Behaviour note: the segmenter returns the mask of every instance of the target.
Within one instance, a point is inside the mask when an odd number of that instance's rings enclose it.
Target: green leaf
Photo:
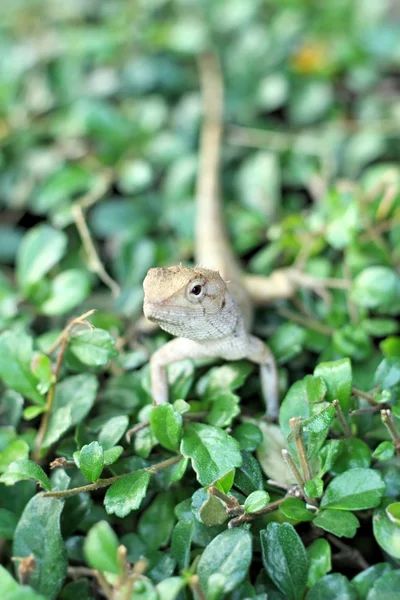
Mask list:
[[[290,600],[302,600],[306,588],[309,563],[306,550],[300,537],[290,523],[285,523],[281,525],[277,523],[270,523],[266,529],[260,532],[261,540],[263,564],[270,578],[283,594]]]
[[[304,431],[308,431],[314,433],[320,433],[326,430],[329,430],[330,426],[334,419],[336,414],[335,410],[333,406],[328,406],[328,407],[318,412],[307,419],[302,420],[302,426]]]
[[[309,498],[319,498],[323,495],[324,483],[322,479],[316,477],[312,479],[305,482],[304,486],[305,492]]]
[[[331,471],[334,475],[345,472],[350,469],[359,468],[368,468],[371,463],[371,452],[367,444],[360,439],[356,438],[343,439],[342,450],[340,455],[335,462]]]
[[[332,569],[331,560],[331,548],[327,540],[321,538],[313,541],[307,549],[307,552],[309,560],[309,569],[308,574],[307,587],[311,588],[314,584],[328,573]]]
[[[79,456],[79,467],[83,475],[90,481],[94,482],[99,478],[103,470],[104,464],[104,454],[102,446],[96,441],[82,447]]]
[[[332,469],[341,452],[343,448],[344,440],[328,440],[320,451],[318,456],[320,461],[320,469],[318,475],[320,478]]]
[[[376,371],[375,376],[375,385],[377,385],[384,389],[391,388],[397,385],[400,381],[400,358],[385,358],[379,365]]]
[[[299,354],[302,350],[306,337],[306,330],[303,328],[293,323],[287,322],[280,326],[269,339],[268,342],[276,359],[279,364],[284,364]]]
[[[385,490],[385,485],[380,474],[376,471],[371,469],[355,468],[357,469],[351,469],[333,479],[328,486],[322,499],[321,504],[321,508],[333,508],[341,510],[361,510],[376,507],[380,502]]]
[[[5,385],[20,393],[34,402],[40,405],[44,403],[43,395],[37,390],[38,380],[32,372],[31,368],[31,364],[33,357],[33,341],[31,337],[22,332],[6,331],[0,335],[0,377],[3,381]]]
[[[139,508],[146,494],[148,485],[150,481],[151,475],[149,471],[142,470],[128,475],[113,483],[106,493],[104,503],[106,510],[108,514],[114,514],[122,518],[129,514],[131,511]]]
[[[63,507],[63,503],[53,498],[44,498],[36,495],[27,504],[17,526],[15,533],[13,547],[13,555],[17,557],[22,558],[32,555],[37,563],[29,579],[29,584],[37,591],[50,599],[56,598],[62,586],[67,573],[67,555],[60,529],[60,518]]]
[[[171,546],[171,554],[176,560],[180,570],[189,568],[191,544],[195,525],[193,521],[188,521],[180,520],[175,526],[172,533]]]
[[[203,523],[209,527],[223,524],[227,520],[228,516],[227,510],[225,505],[215,496],[213,494],[209,494],[207,499],[202,505],[200,511],[200,517]]]
[[[0,537],[8,540],[12,540],[14,536],[15,530],[18,523],[18,517],[11,511],[4,508],[0,508]]]
[[[162,446],[167,449],[175,452],[179,447],[182,435],[182,415],[176,411],[171,404],[164,404],[158,406],[152,407],[150,414],[150,425],[153,434]]]
[[[262,490],[256,491],[251,493],[246,499],[244,505],[245,512],[250,513],[254,513],[260,511],[268,505],[270,501],[270,497],[268,493]]]
[[[243,581],[247,574],[250,565],[252,553],[252,541],[250,533],[242,529],[234,528],[217,535],[205,549],[198,564],[197,571],[202,588],[208,598],[216,582],[222,593],[226,594],[232,591]]]
[[[366,600],[369,593],[375,582],[383,575],[392,571],[392,566],[388,563],[377,563],[361,572],[353,578],[352,583],[356,590],[359,600]]]
[[[6,472],[0,477],[0,481],[8,485],[12,485],[18,481],[32,479],[39,482],[42,488],[48,491],[51,491],[51,484],[49,479],[41,467],[32,461],[25,459],[27,460],[19,460],[11,463]]]
[[[164,492],[157,495],[155,499],[146,509],[142,514],[139,520],[138,527],[138,532],[141,538],[144,542],[149,550],[156,550],[169,542],[176,520],[174,512],[174,498],[170,492]]]
[[[383,505],[374,511],[373,520],[373,530],[376,540],[383,550],[396,559],[400,559],[400,528],[390,520],[386,512],[386,507],[392,502],[388,500],[383,503]]]
[[[101,429],[99,433],[98,440],[103,449],[106,450],[110,449],[121,439],[125,432],[128,426],[129,422],[129,418],[124,415],[113,417],[106,422]]]
[[[17,279],[19,285],[25,293],[32,284],[39,282],[50,270],[54,266],[59,263],[66,251],[67,239],[66,235],[62,232],[58,231],[46,224],[41,224],[30,229],[25,235],[18,250],[17,259]]]
[[[287,498],[279,507],[279,511],[288,519],[290,519],[299,523],[313,520],[315,514],[311,511],[307,510],[305,503],[301,500],[297,498]]]
[[[392,522],[398,526],[400,526],[400,502],[396,502],[389,504],[386,508],[386,513],[389,518]]]
[[[115,446],[113,447],[108,449],[104,451],[104,466],[108,466],[116,462],[123,452],[123,450],[124,450],[122,446]]]
[[[238,442],[240,446],[241,450],[245,450],[249,452],[255,451],[261,444],[263,440],[263,436],[261,430],[257,425],[250,423],[242,423],[233,430],[232,435]]]
[[[65,379],[56,386],[53,404],[53,409],[50,417],[49,424],[43,443],[43,447],[48,447],[58,441],[62,435],[72,427],[82,421],[89,412],[95,400],[98,386],[98,382],[95,376],[90,374],[82,374],[80,375],[72,376]]]
[[[323,401],[325,397],[327,389],[323,379],[320,377],[316,377],[311,375],[307,375],[304,380],[306,387],[306,393],[309,403],[319,403]]]
[[[191,459],[192,466],[196,473],[199,481],[203,486],[209,485],[236,467],[239,467],[242,463],[242,458],[239,449],[238,443],[223,430],[218,428],[199,423],[185,424],[183,438],[181,444],[181,453],[186,457]]]
[[[249,494],[255,491],[263,489],[263,482],[262,473],[258,461],[249,453],[245,451],[241,451],[242,461],[242,465],[237,469],[235,474],[234,485],[244,493]]]
[[[207,416],[207,422],[211,425],[222,427],[226,427],[230,426],[233,420],[240,412],[239,404],[240,398],[235,393],[228,391],[220,393],[212,398],[212,402],[210,410]]]
[[[350,297],[352,301],[358,306],[366,308],[374,309],[381,313],[396,314],[400,313],[400,277],[394,270],[388,267],[380,266],[371,266],[363,270],[353,281]]]
[[[42,394],[46,393],[50,387],[53,380],[52,367],[51,361],[49,357],[43,354],[34,354],[31,364],[31,370],[33,374],[38,380],[37,389]]]
[[[336,399],[339,400],[342,410],[347,412],[349,407],[352,385],[352,370],[350,361],[347,357],[336,361],[321,363],[314,369],[314,375],[322,378],[327,388],[326,399],[331,402]]]
[[[247,362],[231,362],[221,367],[215,367],[210,370],[203,379],[200,380],[198,384],[198,394],[204,394],[207,399],[211,399],[228,390],[232,392],[242,386],[253,369],[251,365]]]
[[[20,586],[12,576],[4,567],[0,565],[0,592],[3,598],[7,598],[7,600],[46,600],[44,595],[36,593],[31,587],[25,586]]]
[[[28,458],[29,454],[29,445],[22,439],[18,438],[11,441],[7,446],[4,451],[0,453],[0,473],[4,473],[9,467],[13,463],[17,461],[23,460]]]
[[[392,571],[384,574],[375,581],[367,596],[367,600],[394,600],[398,597],[400,586],[400,573],[397,569],[397,571]]]
[[[84,329],[71,335],[70,340],[69,349],[73,355],[77,357],[81,363],[90,366],[103,366],[107,364],[110,359],[116,356],[119,353],[115,347],[115,340],[106,330],[100,329]]]
[[[43,314],[51,316],[62,315],[70,311],[82,303],[88,295],[90,291],[90,276],[86,271],[78,269],[68,269],[59,274],[51,281],[49,294],[45,301],[40,304],[40,309]]]
[[[339,600],[357,600],[357,594],[354,587],[345,576],[337,573],[327,575],[316,582],[307,594],[307,600]]]
[[[118,564],[117,551],[119,544],[118,538],[109,524],[105,521],[100,521],[93,526],[89,531],[85,540],[83,549],[86,561],[93,568],[102,572],[104,571],[110,573],[118,574],[120,569]]]
[[[187,586],[186,580],[180,577],[176,576],[167,578],[157,584],[156,588],[158,593],[158,597],[164,600],[177,600],[179,596],[181,591]]]
[[[315,525],[339,537],[346,537],[350,538],[354,537],[360,524],[357,518],[353,513],[345,511],[339,511],[331,509],[327,509],[319,512],[313,522]]]

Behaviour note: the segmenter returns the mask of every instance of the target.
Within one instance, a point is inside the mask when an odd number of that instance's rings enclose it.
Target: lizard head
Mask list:
[[[155,322],[164,330],[175,335],[195,340],[210,339],[218,339],[226,336],[233,332],[238,318],[236,306],[228,290],[227,285],[217,271],[200,268],[190,268],[182,265],[165,268],[153,268],[149,270],[143,284],[144,290],[144,303],[143,308],[145,316],[151,321]]]

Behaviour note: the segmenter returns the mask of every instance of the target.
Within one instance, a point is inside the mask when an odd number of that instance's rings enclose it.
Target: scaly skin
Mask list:
[[[260,365],[262,389],[267,405],[267,417],[274,420],[278,414],[278,383],[276,366],[272,353],[264,342],[249,333],[252,317],[252,298],[243,280],[243,275],[230,246],[223,223],[218,182],[222,128],[223,97],[222,80],[217,59],[212,55],[203,55],[199,62],[204,100],[204,121],[200,143],[200,155],[196,202],[197,209],[195,250],[198,263],[211,268],[178,266],[150,269],[144,281],[144,314],[150,321],[155,322],[164,330],[179,337],[169,342],[155,352],[150,360],[152,396],[154,404],[168,402],[167,365],[188,358],[194,359],[216,357],[227,360],[248,359]],[[287,297],[290,285],[286,283],[274,297]]]

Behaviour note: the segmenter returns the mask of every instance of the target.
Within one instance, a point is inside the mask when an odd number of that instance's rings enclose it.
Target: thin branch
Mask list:
[[[356,548],[349,546],[337,538],[333,535],[328,533],[327,536],[328,540],[346,556],[350,561],[354,561],[361,570],[368,569],[370,565]]]
[[[300,325],[314,330],[324,335],[333,336],[334,330],[328,327],[316,320],[296,313],[288,309],[282,307],[278,307],[277,310],[278,314]]]
[[[57,347],[61,344],[63,340],[68,334],[72,328],[79,324],[84,324],[92,327],[90,323],[86,319],[95,313],[95,309],[92,309],[78,317],[73,319],[64,329],[61,333],[49,348],[45,354],[50,355],[57,349]]]
[[[228,528],[230,529],[239,526],[244,523],[252,521],[260,517],[270,513],[278,509],[281,504],[286,501],[289,495],[284,497],[267,505],[266,507],[258,511],[253,513],[249,513],[245,512],[237,517],[229,521]]]
[[[396,425],[394,421],[392,413],[390,409],[381,409],[381,418],[383,423],[387,429],[392,439],[396,449],[396,454],[399,455],[400,453],[400,436],[397,430]]]
[[[335,409],[336,415],[340,423],[342,429],[344,433],[345,437],[352,437],[351,429],[350,428],[346,420],[338,399],[335,399],[332,403]]]
[[[227,507],[227,508],[235,510],[239,508],[239,506],[240,506],[238,501],[234,496],[230,496],[222,492],[217,488],[214,486],[210,486],[212,487],[208,488],[208,492],[217,497],[224,502]]]
[[[87,485],[65,490],[46,492],[39,494],[44,497],[50,497],[63,498],[75,495],[76,494],[84,492],[88,492],[107,487],[119,480],[131,475],[133,473],[127,473],[125,474],[117,475],[113,477],[105,479],[98,479],[97,481]],[[164,470],[175,464],[181,460],[182,456],[183,455],[179,454],[178,455],[146,468],[143,470],[150,472],[152,475]]]
[[[300,463],[302,469],[304,481],[308,481],[312,479],[312,475],[310,466],[304,444],[302,434],[302,419],[299,417],[292,417],[289,422],[290,426],[293,431],[297,430],[295,437],[295,441],[297,452],[299,457]]]
[[[372,395],[357,388],[353,386],[352,389],[352,394],[356,396],[358,396],[364,399],[372,406],[380,406],[380,403],[377,402]]]
[[[193,593],[194,597],[198,598],[200,600],[207,600],[207,598],[200,584],[199,576],[196,574],[190,577],[189,581],[189,585]]]
[[[82,207],[79,203],[75,203],[72,207],[72,213],[87,256],[89,269],[96,273],[103,283],[110,289],[113,296],[116,297],[120,295],[120,287],[107,272],[99,257],[86,222]]]

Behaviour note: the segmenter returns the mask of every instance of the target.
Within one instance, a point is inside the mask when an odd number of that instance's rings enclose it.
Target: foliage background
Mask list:
[[[86,571],[76,582],[77,566],[94,567],[127,598],[132,594],[115,548],[122,542],[128,549],[128,561],[139,565],[131,582],[140,578],[142,566],[148,578],[135,583],[135,598],[175,598],[178,593],[199,596],[196,571],[207,598],[282,597],[316,597],[371,598],[398,589],[398,514],[390,521],[382,503],[372,529],[372,508],[381,502],[397,504],[400,487],[396,452],[400,356],[397,319],[400,312],[399,87],[400,38],[396,2],[291,0],[152,1],[89,1],[3,0],[0,10],[0,330],[0,377],[3,383],[0,440],[0,469],[7,484],[28,478],[38,479],[45,489],[61,490],[95,483],[105,465],[104,478],[140,470],[130,492],[116,489],[113,508],[103,506],[104,489],[76,494],[64,502],[39,498],[32,480],[1,486],[0,531],[4,539],[1,549],[6,569],[12,572],[11,556],[35,556],[36,566],[19,564],[19,579],[33,588],[20,588],[2,572],[0,583],[12,598],[95,597],[101,584]],[[315,276],[345,279],[346,290],[300,291],[295,299],[257,313],[256,332],[269,341],[280,363],[283,404],[279,430],[245,423],[262,412],[257,373],[243,364],[200,370],[188,362],[170,371],[174,399],[190,398],[193,412],[202,414],[201,423],[216,436],[216,455],[232,448],[225,465],[217,464],[216,473],[221,477],[237,466],[233,494],[242,505],[252,492],[268,491],[274,501],[283,496],[265,481],[282,473],[280,453],[292,417],[310,418],[322,409],[327,420],[307,425],[318,440],[305,439],[316,486],[325,484],[321,505],[328,505],[326,486],[351,469],[366,469],[359,480],[372,482],[363,504],[343,507],[344,485],[339,483],[335,520],[354,509],[362,524],[359,531],[348,515],[342,524],[356,555],[341,545],[337,528],[312,524],[304,503],[251,521],[251,539],[245,527],[227,530],[225,504],[199,510],[214,495],[200,489],[217,478],[200,459],[199,482],[185,459],[151,479],[143,469],[175,457],[185,423],[181,452],[199,469],[188,445],[196,439],[201,449],[208,430],[181,417],[187,405],[175,404],[166,441],[162,431],[167,415],[158,415],[128,443],[123,436],[130,425],[149,419],[148,357],[166,338],[165,334],[147,335],[135,325],[141,313],[142,280],[149,267],[192,260],[194,208],[193,200],[201,110],[196,55],[212,46],[221,57],[226,91],[225,136],[222,182],[226,219],[235,249],[250,273],[269,274],[275,267],[296,263]],[[93,309],[94,332],[79,326],[71,331],[60,366],[45,355],[71,317]],[[330,405],[337,396],[353,436],[346,440]],[[269,521],[299,525],[287,547]],[[286,557],[287,569],[271,567],[267,550],[275,545]],[[59,456],[74,459],[80,467],[49,470],[50,461]],[[323,474],[322,455],[340,439],[340,451]],[[238,559],[212,572],[218,556],[233,555],[238,543]],[[31,457],[40,462],[51,483],[29,463],[10,468],[13,463]],[[310,570],[307,582],[291,568],[291,558]],[[387,432],[378,409],[390,407],[392,430]],[[248,514],[269,504],[265,495],[254,499]],[[246,456],[241,468],[232,441],[232,432]],[[378,562],[363,584],[351,578]],[[370,403],[372,411],[349,416],[349,410],[365,409]],[[196,564],[205,547],[212,559]],[[366,400],[354,393],[354,386],[369,393]],[[47,399],[56,391],[51,412]],[[36,540],[49,539],[45,549]]]

